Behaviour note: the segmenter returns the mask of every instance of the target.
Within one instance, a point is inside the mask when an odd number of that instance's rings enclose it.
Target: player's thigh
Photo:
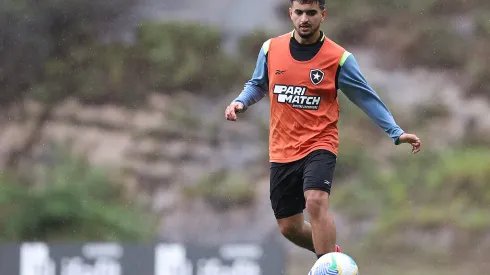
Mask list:
[[[326,150],[316,150],[308,155],[305,161],[303,169],[303,191],[312,190],[321,190],[330,193],[334,178],[334,173],[337,159],[336,155]]]
[[[271,166],[270,175],[270,195],[271,205],[276,219],[284,219],[302,213],[305,207],[305,199],[303,193],[303,187],[302,174],[297,165],[289,164],[282,164],[280,165]]]

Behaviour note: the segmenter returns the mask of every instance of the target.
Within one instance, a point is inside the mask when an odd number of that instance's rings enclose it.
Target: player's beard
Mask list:
[[[308,25],[310,26],[310,31],[306,33],[302,33],[301,30],[301,26],[297,27],[296,30],[296,31],[301,38],[304,39],[308,39],[310,38],[319,30],[320,26],[317,26],[315,29],[312,25]]]

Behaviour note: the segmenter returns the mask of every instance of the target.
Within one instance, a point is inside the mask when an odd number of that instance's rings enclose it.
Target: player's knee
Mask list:
[[[311,217],[314,218],[319,216],[328,211],[328,201],[329,195],[327,192],[318,190],[308,190],[306,196],[306,208]]]
[[[286,221],[288,220],[283,220],[278,223],[279,225],[280,231],[282,234],[284,236],[289,239],[292,239],[300,235],[301,233],[301,224],[298,224],[294,222]]]

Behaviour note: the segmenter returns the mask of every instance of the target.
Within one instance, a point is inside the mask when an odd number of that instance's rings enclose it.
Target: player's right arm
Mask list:
[[[234,99],[229,106],[225,109],[225,115],[226,119],[234,121],[237,119],[236,113],[245,111],[251,106],[261,100],[267,94],[268,90],[268,72],[267,57],[270,40],[268,40],[262,46],[257,58],[256,65],[255,69],[253,73],[252,78],[245,83],[244,88],[237,98]]]

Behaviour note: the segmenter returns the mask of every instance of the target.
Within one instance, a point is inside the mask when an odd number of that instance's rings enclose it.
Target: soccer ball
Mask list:
[[[358,267],[355,261],[349,256],[343,253],[337,252],[333,252],[324,255],[318,259],[311,269],[308,275],[358,275]]]

